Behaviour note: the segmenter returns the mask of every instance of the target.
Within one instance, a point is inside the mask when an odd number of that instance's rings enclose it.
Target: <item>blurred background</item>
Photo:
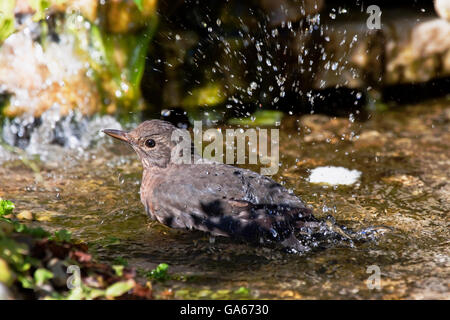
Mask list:
[[[184,125],[195,119],[201,119],[208,123],[236,123],[255,114],[268,123],[281,117],[279,112],[301,114],[313,112],[344,116],[352,112],[386,108],[386,101],[405,103],[448,94],[450,70],[449,1],[403,1],[342,2],[329,0],[175,1],[153,0],[3,0],[0,6],[0,108],[4,126],[3,138],[10,144],[24,147],[33,129],[41,124],[39,120],[48,111],[65,116],[76,111],[87,117],[97,114],[110,114],[123,121],[162,117]],[[370,30],[368,5],[377,5],[381,10],[380,26]],[[67,144],[63,133],[56,143]]]

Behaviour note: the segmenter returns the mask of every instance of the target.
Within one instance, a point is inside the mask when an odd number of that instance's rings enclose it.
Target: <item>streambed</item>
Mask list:
[[[274,179],[292,190],[314,208],[316,214],[321,217],[331,214],[340,223],[356,229],[373,226],[384,226],[392,229],[376,241],[355,245],[342,244],[300,256],[238,243],[218,237],[213,244],[204,233],[173,230],[147,219],[139,199],[139,188],[142,168],[137,158],[129,148],[94,132],[96,143],[75,151],[52,146],[52,157],[48,157],[46,146],[34,145],[41,160],[21,161],[19,155],[4,149],[0,151],[0,196],[16,203],[16,212],[31,211],[34,217],[30,224],[53,230],[64,228],[72,232],[75,239],[89,243],[91,251],[99,260],[112,263],[118,259],[125,259],[129,265],[145,272],[164,262],[170,266],[169,273],[180,275],[177,280],[154,283],[155,295],[162,298],[222,298],[239,297],[239,287],[247,288],[249,298],[310,299],[343,299],[347,298],[390,299],[408,298],[449,299],[450,271],[449,251],[450,171],[450,100],[445,98],[407,106],[391,107],[390,111],[374,112],[366,117],[337,118],[319,115],[285,116],[280,124],[280,169]],[[335,187],[310,183],[308,179],[311,170],[321,166],[340,166],[363,173],[356,184]],[[369,289],[366,281],[374,272],[367,272],[370,266],[378,266],[381,273],[381,289]],[[32,171],[30,161],[39,169]]]

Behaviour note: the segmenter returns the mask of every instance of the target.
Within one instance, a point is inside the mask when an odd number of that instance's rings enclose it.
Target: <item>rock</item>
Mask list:
[[[53,277],[50,281],[57,287],[63,287],[67,285],[67,279],[69,275],[66,271],[67,271],[67,268],[63,261],[56,258],[52,258],[49,262],[48,265],[48,269],[53,273]]]
[[[387,45],[387,60],[385,84],[390,85],[391,84],[429,81],[434,78],[450,76],[450,22],[440,19],[435,19],[414,26],[409,34],[409,38],[402,41],[391,39]]]
[[[378,131],[374,130],[369,130],[371,131],[365,131],[360,134],[359,137],[354,143],[357,148],[379,147],[381,147],[385,144],[387,140],[386,136],[382,135]]]
[[[351,123],[348,119],[344,118],[330,117],[323,115],[316,114],[314,115],[307,115],[302,117],[300,121],[302,128],[305,132],[304,141],[307,142],[323,142],[325,141],[333,144],[343,140],[349,140],[351,137]]]
[[[0,93],[11,95],[9,102],[3,110],[3,114],[9,117],[14,117],[25,114],[38,117],[51,107],[57,105],[62,116],[74,109],[80,110],[84,115],[90,115],[100,110],[101,103],[95,82],[88,77],[83,63],[74,53],[73,41],[69,36],[59,35],[59,42],[49,42],[44,50],[40,43],[33,41],[31,29],[38,27],[30,21],[28,27],[9,36],[0,48]]]
[[[399,184],[406,187],[412,187],[416,189],[423,188],[425,185],[423,181],[422,181],[417,177],[415,177],[410,175],[406,175],[402,174],[404,175],[395,175],[387,177],[383,177],[382,180],[387,183],[392,184]]]
[[[55,217],[61,215],[60,213],[54,211],[50,211],[46,210],[46,211],[37,212],[35,220],[43,222],[46,221],[50,221]]]
[[[62,1],[50,1],[50,6],[48,10],[52,12],[71,12],[76,11],[80,12],[83,16],[93,22],[96,20],[97,16],[98,1],[86,0],[66,0]],[[15,11],[16,14],[33,14],[36,12],[31,5],[31,1],[27,0],[16,0]]]
[[[28,210],[24,210],[22,211],[15,216],[20,220],[28,220],[30,221],[34,219],[32,212]]]
[[[450,76],[450,22],[443,19],[435,19],[431,17],[417,18],[417,12],[405,10],[402,12],[392,11],[383,12],[381,30],[369,30],[366,26],[367,16],[363,14],[360,18],[356,13],[352,12],[352,18],[332,20],[323,22],[323,36],[317,40],[324,48],[324,59],[318,60],[317,74],[313,79],[313,89],[323,89],[333,87],[361,88],[369,86],[376,87],[381,87],[400,84],[424,82],[437,78]],[[403,19],[398,19],[400,14]]]
[[[450,1],[448,0],[435,0],[434,2],[434,6],[437,14],[442,18],[448,20],[446,21],[450,21]]]
[[[435,192],[440,200],[446,204],[448,206],[450,206],[450,183],[446,183],[446,184],[436,191]]]

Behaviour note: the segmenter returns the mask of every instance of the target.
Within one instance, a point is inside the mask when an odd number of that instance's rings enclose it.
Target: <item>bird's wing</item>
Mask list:
[[[153,189],[152,198],[159,200],[152,205],[156,216],[160,222],[173,227],[204,230],[215,234],[228,236],[234,233],[258,235],[263,230],[272,234],[280,234],[277,230],[296,219],[305,208],[300,199],[292,195],[288,191],[271,179],[248,170],[225,165],[202,164],[175,167],[171,174],[172,180],[165,179]]]

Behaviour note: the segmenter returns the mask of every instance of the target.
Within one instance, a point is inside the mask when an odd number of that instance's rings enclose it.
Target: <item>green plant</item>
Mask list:
[[[8,200],[4,200],[0,198],[0,217],[11,214],[13,211],[15,207],[14,203]]]
[[[168,280],[170,277],[168,273],[169,266],[165,263],[161,263],[154,269],[147,274],[147,276],[148,278],[161,281]]]
[[[14,20],[14,14],[15,0],[3,0],[1,1],[0,2],[0,44],[15,31]]]
[[[71,240],[71,232],[68,231],[64,229],[56,231],[55,230],[54,234],[48,239],[60,242],[70,242]]]

